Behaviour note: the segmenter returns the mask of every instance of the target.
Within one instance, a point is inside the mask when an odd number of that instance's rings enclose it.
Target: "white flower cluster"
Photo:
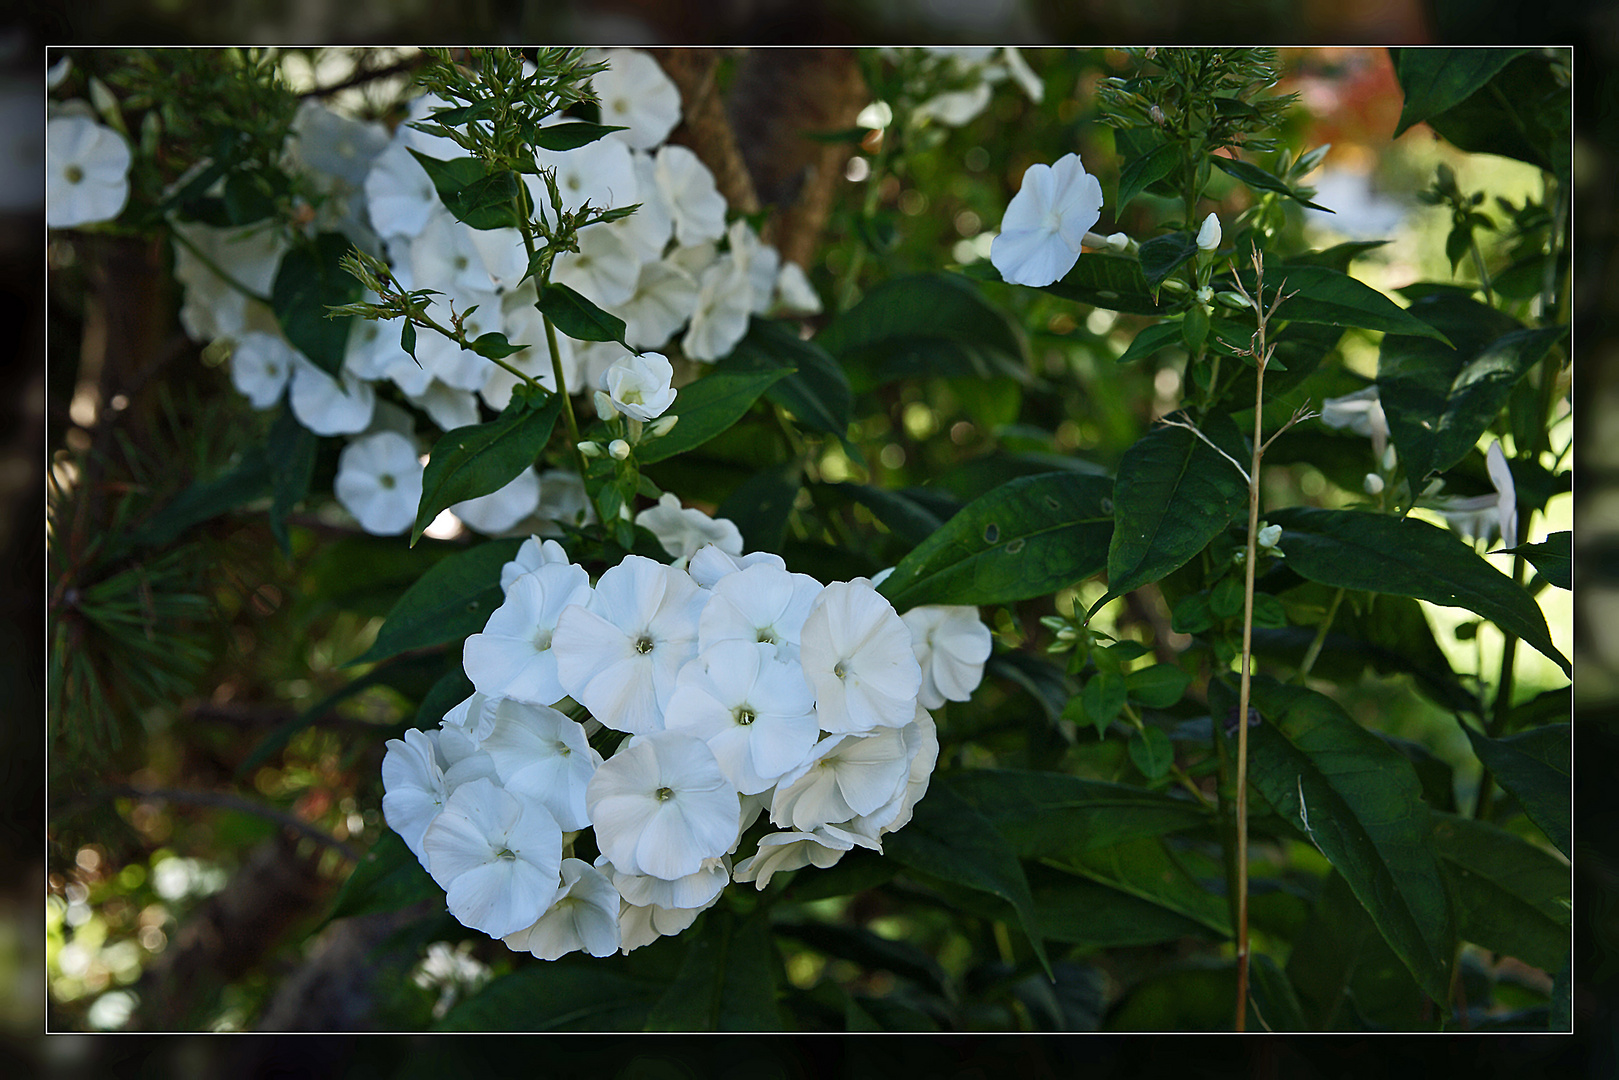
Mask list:
[[[553,169],[566,208],[641,206],[626,219],[588,226],[579,233],[579,251],[558,256],[552,277],[625,321],[627,344],[639,350],[667,347],[681,331],[680,350],[689,360],[714,361],[728,354],[743,337],[753,314],[819,312],[820,302],[799,265],[784,262],[743,220],[726,224],[727,205],[707,167],[688,148],[663,142],[681,118],[679,91],[647,53],[615,48],[590,56],[610,65],[593,79],[605,123],[626,128],[566,152],[535,150],[536,164]],[[274,408],[286,393],[298,422],[319,435],[352,437],[339,465],[338,498],[368,532],[389,535],[409,529],[420,494],[425,440],[417,437],[407,412],[380,407],[375,387],[388,383],[443,430],[479,423],[482,404],[496,411],[506,407],[519,377],[433,332],[418,335],[414,359],[402,348],[398,326],[357,320],[336,379],[301,355],[282,335],[273,313],[236,286],[266,297],[290,243],[268,223],[229,229],[176,222],[175,274],[186,290],[181,320],[194,339],[230,344],[232,381],[257,409]],[[325,196],[309,230],[337,231],[386,260],[402,288],[437,290],[428,314],[443,324],[475,308],[463,325],[469,340],[493,331],[525,347],[505,363],[553,390],[555,375],[532,280],[519,283],[529,264],[518,229],[473,230],[448,212],[412,151],[442,160],[465,156],[453,141],[401,124],[395,132],[341,116],[314,102],[305,102],[295,120],[285,163]],[[539,477],[530,469],[494,494],[450,508],[466,525],[490,535],[539,528],[585,511],[576,474]],[[581,342],[557,335],[559,367],[571,393],[607,389],[626,415],[661,412],[673,395],[667,372],[658,387],[641,377],[644,360],[615,343]],[[425,120],[444,100],[422,96],[410,108],[409,119]],[[526,178],[542,210],[550,201],[539,176]]]
[[[969,697],[981,678],[992,640],[973,607],[916,608],[902,618],[865,578],[823,586],[768,552],[737,556],[710,544],[695,553],[687,570],[631,555],[592,582],[555,542],[534,537],[501,574],[506,600],[465,644],[464,667],[477,692],[446,715],[439,729],[391,741],[383,766],[385,817],[447,894],[448,909],[460,922],[548,960],[579,949],[600,957],[685,930],[732,879],[764,888],[775,873],[833,864],[855,846],[881,851],[883,836],[904,826],[927,788],[939,750],[930,708]],[[627,735],[605,761],[588,740],[604,728]],[[572,856],[584,829],[591,829],[598,856],[591,863]],[[772,828],[741,854],[742,840],[766,814]]]

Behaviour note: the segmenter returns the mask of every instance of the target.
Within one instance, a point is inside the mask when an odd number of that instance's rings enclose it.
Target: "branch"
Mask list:
[[[142,788],[131,785],[112,785],[103,790],[107,797],[126,797],[176,802],[238,811],[275,822],[322,846],[338,852],[346,859],[357,863],[362,857],[361,853],[317,827],[293,815],[230,793],[160,788]]]

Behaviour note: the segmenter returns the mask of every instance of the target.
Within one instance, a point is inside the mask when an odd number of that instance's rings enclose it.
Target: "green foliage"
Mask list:
[[[273,284],[270,298],[279,326],[289,342],[330,376],[339,377],[352,324],[350,316],[333,317],[327,309],[357,301],[360,286],[339,263],[349,251],[352,243],[341,234],[325,232],[308,241],[298,242],[283,256]]]
[[[410,539],[413,546],[440,512],[456,503],[495,492],[515,478],[534,461],[549,440],[562,406],[560,396],[519,386],[505,409],[495,421],[451,430],[438,439],[424,472],[422,494]]]
[[[658,462],[700,446],[728,429],[744,416],[759,398],[780,380],[791,375],[791,370],[779,369],[757,373],[716,372],[681,389],[668,412],[679,417],[675,427],[665,435],[649,439],[636,449],[637,459],[646,464]]]
[[[485,541],[436,563],[409,588],[390,611],[373,645],[352,663],[378,662],[408,650],[421,649],[461,639],[480,630],[504,597],[499,585],[500,568],[514,557],[521,542],[514,540]]]

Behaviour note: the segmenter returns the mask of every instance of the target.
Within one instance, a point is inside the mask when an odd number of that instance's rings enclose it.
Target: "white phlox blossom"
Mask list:
[[[343,371],[353,377],[373,381],[385,378],[389,368],[395,361],[405,358],[400,342],[400,327],[376,320],[354,319],[347,344],[343,364]],[[361,302],[376,303],[380,297],[368,290],[363,290]]]
[[[565,210],[571,213],[587,203],[597,209],[627,206],[639,202],[639,187],[629,148],[622,141],[606,138],[565,151],[535,150],[534,155],[537,164],[544,169],[555,169],[557,187]],[[550,196],[542,177],[525,174],[524,179],[541,214],[550,214]]]
[[[546,807],[563,831],[572,832],[591,826],[585,800],[587,787],[603,760],[589,745],[582,725],[551,708],[526,704],[512,699],[502,699],[493,706],[494,726],[480,746],[493,762],[503,788],[516,795],[531,797]]]
[[[747,282],[750,312],[762,315],[770,309],[774,295],[777,276],[781,263],[779,252],[773,246],[764,244],[745,220],[739,218],[726,230],[730,253],[735,260],[738,272]]]
[[[625,338],[635,348],[654,348],[663,345],[684,326],[696,307],[699,287],[695,277],[671,261],[660,260],[644,263],[640,268],[634,293],[623,303],[611,309],[612,313],[623,319],[626,325]]]
[[[431,877],[445,890],[448,910],[462,924],[500,939],[533,925],[550,906],[559,889],[562,854],[562,832],[552,815],[538,801],[510,793],[484,777],[459,785],[446,799],[442,809],[427,829],[422,840]]]
[[[778,780],[770,811],[771,821],[779,826],[806,832],[819,826],[840,823],[878,810],[902,792],[909,776],[910,760],[901,728],[879,728],[868,734],[837,734],[828,736],[815,746],[807,760]]]
[[[565,550],[553,539],[544,539],[536,534],[521,544],[513,560],[503,564],[500,579],[503,592],[508,593],[517,578],[548,564],[567,564],[570,560]],[[541,480],[543,490],[547,477],[542,475]]]
[[[446,712],[441,722],[441,729],[457,729],[476,745],[481,745],[482,740],[492,731],[496,720],[495,713],[502,699],[489,697],[475,691],[472,695],[453,706]],[[491,776],[495,775],[491,768]]]
[[[274,315],[257,302],[249,300],[240,290],[220,277],[212,267],[217,266],[245,287],[262,296],[269,296],[282,257],[290,243],[279,230],[264,223],[233,228],[216,228],[201,224],[174,220],[169,223],[176,238],[174,244],[174,277],[186,290],[179,317],[190,338],[200,342],[235,337],[247,329],[254,309],[263,314],[266,328],[275,326]],[[202,258],[192,251],[195,246]]]
[[[979,618],[977,608],[969,606],[923,605],[909,609],[901,618],[911,633],[914,653],[923,673],[919,701],[924,708],[939,708],[946,700],[967,701],[981,681],[985,664],[992,650],[992,634]]]
[[[408,400],[426,413],[436,426],[446,431],[477,424],[483,419],[478,409],[476,397],[472,392],[450,386],[438,378],[432,378],[420,393],[407,393]]]
[[[639,193],[638,209],[634,213],[606,225],[621,234],[638,253],[643,262],[656,261],[662,257],[674,234],[674,219],[666,197],[659,186],[656,175],[656,158],[652,153],[636,152],[632,154],[632,165],[635,171]]]
[[[1098,178],[1086,172],[1077,154],[1066,154],[1051,166],[1038,163],[1030,165],[1004,216],[1000,233],[991,244],[991,262],[1007,282],[1037,287],[1052,284],[1070,272],[1080,256],[1083,236],[1098,223],[1104,198]]]
[[[46,171],[46,224],[53,228],[71,228],[113,219],[124,209],[129,193],[128,175],[132,158],[128,143],[114,130],[82,116],[56,116],[47,121],[45,145]]]
[[[587,790],[587,807],[601,851],[620,872],[653,876],[670,881],[699,872],[706,861],[726,855],[737,840],[740,806],[737,796],[705,742],[680,732],[660,731],[628,740],[596,772]]]
[[[804,623],[823,586],[809,575],[791,573],[774,563],[762,562],[740,568],[712,582],[712,595],[699,621],[699,648],[705,650],[725,640],[770,645],[770,656],[797,663]]]
[[[1372,439],[1375,457],[1381,458],[1385,451],[1389,434],[1386,416],[1381,406],[1377,387],[1373,385],[1351,394],[1323,400],[1320,411],[1320,420],[1333,429],[1347,429],[1354,433]]]
[[[592,62],[606,61],[609,66],[593,77],[592,84],[601,105],[601,123],[626,128],[608,135],[635,149],[646,150],[661,144],[681,119],[681,103],[678,88],[650,55],[637,49],[616,48],[592,51],[589,58]]]
[[[411,440],[395,432],[383,431],[352,440],[340,454],[332,491],[339,501],[355,518],[366,532],[376,535],[398,535],[409,529],[414,521],[421,497],[424,470]]]
[[[900,727],[912,720],[922,680],[921,670],[912,649],[910,632],[888,601],[867,583],[839,581],[824,588],[805,620],[800,643],[800,663],[816,697],[818,718],[822,729],[832,733],[863,732],[878,727]]]
[[[725,198],[719,193],[713,174],[694,152],[684,146],[666,145],[657,151],[653,173],[657,186],[674,224],[674,233],[679,245],[687,246],[718,239],[725,234]]]
[[[697,653],[697,625],[707,594],[684,572],[632,554],[601,575],[587,605],[567,607],[560,616],[552,643],[562,687],[607,727],[637,735],[663,729],[663,710],[674,690],[680,668]]]
[[[318,435],[354,434],[365,430],[370,423],[375,403],[373,387],[362,379],[343,377],[336,379],[301,356],[296,356],[291,379],[289,399],[294,415],[304,427]]]
[[[742,794],[758,794],[767,790],[778,778],[801,764],[816,744],[819,733],[813,698],[797,664],[776,659],[771,648],[746,640],[726,640],[709,647],[682,668],[665,713],[666,729],[698,737],[708,745],[731,787]]]
[[[288,146],[291,167],[320,174],[340,183],[344,189],[357,190],[362,188],[376,159],[390,144],[390,134],[381,124],[356,120],[342,115],[313,100],[305,100],[300,105],[291,124]]]
[[[763,890],[774,874],[792,871],[811,865],[824,869],[833,865],[857,845],[872,848],[877,846],[864,837],[828,825],[809,831],[782,831],[767,834],[761,838],[755,854],[737,863],[733,877],[740,882],[753,882],[757,890]]]
[[[559,254],[553,264],[553,280],[574,289],[598,305],[610,308],[627,302],[635,295],[643,260],[628,236],[607,223],[599,223],[580,230],[578,234],[579,251]]]
[[[695,360],[712,361],[726,356],[746,334],[753,305],[753,286],[745,264],[738,261],[735,255],[727,252],[702,271],[696,303],[682,344],[687,356]]]
[[[539,479],[533,467],[529,466],[501,488],[489,494],[453,504],[449,508],[454,515],[470,527],[487,535],[497,536],[510,530],[535,510],[539,501]]]
[[[818,315],[823,309],[822,301],[810,282],[803,268],[797,262],[783,261],[779,270],[775,287],[777,302],[782,313],[793,315]]]
[[[564,536],[563,526],[574,528],[594,523],[597,519],[594,506],[590,500],[583,480],[577,472],[561,469],[551,469],[541,474],[541,495],[539,504],[534,512],[535,530],[542,536]]]
[[[713,543],[698,550],[692,557],[687,568],[694,581],[705,589],[711,589],[725,576],[755,565],[767,565],[785,571],[785,560],[771,552],[756,552],[743,556],[732,555]]]
[[[492,758],[478,751],[474,742],[462,731],[454,728],[433,731],[407,730],[401,739],[388,740],[381,771],[385,790],[382,806],[385,821],[403,840],[424,867],[428,867],[422,839],[451,793],[465,783],[480,778],[489,779],[497,775]]]
[[[936,762],[939,750],[936,725],[929,713],[919,705],[913,722],[900,730],[909,762],[909,766],[905,782],[888,802],[871,813],[857,816],[842,825],[850,834],[868,840],[875,850],[881,850],[880,836],[904,827],[910,820],[914,806],[926,794]]]
[[[1196,246],[1200,252],[1211,252],[1219,248],[1222,237],[1222,232],[1220,222],[1216,214],[1211,212],[1202,223],[1196,237]]]
[[[654,351],[642,354],[625,356],[609,367],[604,377],[604,386],[616,410],[621,414],[643,421],[650,421],[662,416],[674,402],[677,395],[671,384],[674,369],[665,356]]]
[[[559,615],[568,605],[588,603],[591,591],[588,575],[583,569],[565,562],[545,564],[516,578],[507,589],[504,602],[491,613],[482,632],[468,637],[464,647],[464,669],[476,688],[486,694],[544,706],[553,705],[567,695],[558,679],[556,659],[551,647]]]
[[[705,909],[716,900],[730,879],[730,856],[705,859],[699,869],[691,874],[670,880],[618,870],[603,855],[597,863],[611,878],[613,884],[626,904],[639,907],[656,907],[668,910]]]
[[[426,169],[409,153],[409,144],[402,134],[409,129],[401,125],[400,131],[393,142],[376,157],[366,177],[364,187],[372,228],[383,238],[408,238],[421,233],[434,213],[443,207]]]
[[[605,875],[582,860],[568,857],[561,862],[561,886],[552,905],[533,925],[503,938],[504,943],[514,951],[529,952],[541,959],[553,960],[580,950],[594,957],[610,956],[619,949],[621,940],[619,917],[621,902],[618,892]]]
[[[242,335],[231,350],[230,371],[233,386],[248,399],[255,409],[263,410],[273,407],[279,400],[292,375],[298,359],[297,351],[279,335],[258,331],[252,331]]]
[[[665,491],[657,504],[638,513],[633,520],[635,524],[650,531],[670,555],[675,557],[677,567],[682,565],[700,549],[711,544],[730,554],[741,555],[743,538],[734,523],[724,518],[715,519],[695,508],[682,508],[679,497]]]
[[[1503,546],[1514,546],[1517,541],[1517,516],[1515,482],[1498,439],[1490,447],[1486,455],[1488,473],[1495,489],[1495,493],[1476,496],[1432,496],[1421,499],[1418,504],[1435,511],[1453,531],[1471,540],[1490,541],[1498,537]]]

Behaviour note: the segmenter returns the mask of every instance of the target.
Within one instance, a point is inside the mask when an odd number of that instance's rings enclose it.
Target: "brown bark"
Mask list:
[[[749,170],[738,147],[715,77],[722,52],[711,48],[658,48],[649,51],[679,89],[682,101],[682,120],[668,141],[689,147],[713,173],[719,190],[731,208],[746,214],[756,213],[760,205]]]

